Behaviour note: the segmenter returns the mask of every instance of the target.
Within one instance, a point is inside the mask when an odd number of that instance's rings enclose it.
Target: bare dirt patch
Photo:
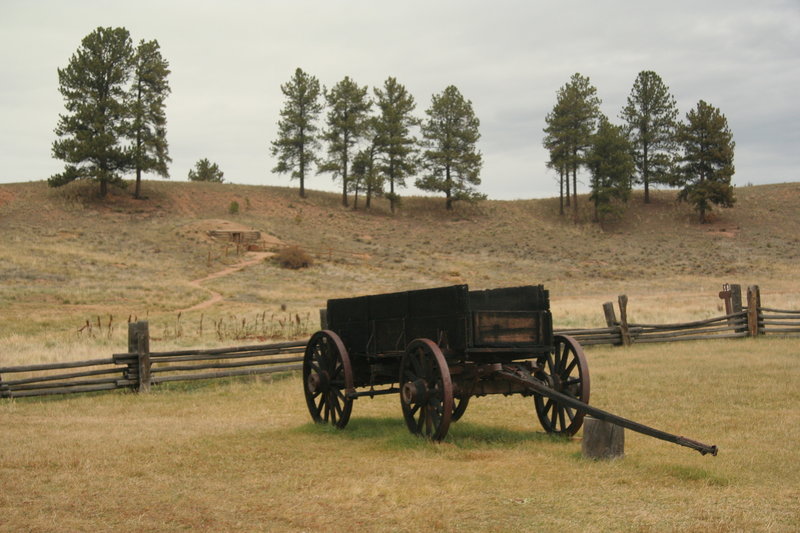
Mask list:
[[[12,192],[7,190],[1,189],[0,190],[0,206],[1,208],[4,204],[9,203],[14,199],[14,196]]]

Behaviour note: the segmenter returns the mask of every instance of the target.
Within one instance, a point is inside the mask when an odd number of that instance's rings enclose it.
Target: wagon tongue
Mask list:
[[[527,373],[521,373],[513,368],[505,367],[497,374],[503,378],[523,385],[533,392],[555,400],[559,403],[576,409],[597,419],[606,421],[621,427],[662,440],[690,448],[698,451],[703,455],[709,454],[716,456],[719,449],[714,445],[707,445],[694,440],[668,433],[613,414],[589,405],[569,396],[554,390],[544,382]]]

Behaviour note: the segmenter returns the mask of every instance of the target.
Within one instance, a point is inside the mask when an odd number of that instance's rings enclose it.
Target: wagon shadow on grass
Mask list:
[[[351,419],[346,429],[339,429],[329,424],[319,424],[311,422],[298,427],[296,431],[317,436],[324,435],[339,439],[361,441],[373,441],[378,444],[394,449],[433,449],[441,445],[462,449],[489,448],[510,448],[529,443],[545,443],[564,444],[572,442],[570,438],[540,431],[525,431],[498,426],[462,421],[452,426],[446,438],[440,443],[410,433],[401,418],[393,417],[360,417]]]

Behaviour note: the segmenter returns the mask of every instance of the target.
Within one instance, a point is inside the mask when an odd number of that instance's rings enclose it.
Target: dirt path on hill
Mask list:
[[[224,298],[222,294],[205,287],[201,284],[208,281],[230,275],[243,269],[256,264],[275,254],[271,252],[248,252],[248,258],[237,264],[199,279],[188,282],[190,286],[206,291],[209,295],[208,299],[191,307],[179,310],[180,313],[206,309],[224,300]]]

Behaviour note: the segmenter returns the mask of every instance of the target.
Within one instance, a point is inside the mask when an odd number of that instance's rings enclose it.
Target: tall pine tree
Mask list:
[[[679,184],[683,187],[679,194],[679,198],[692,204],[698,212],[700,223],[706,222],[706,213],[715,205],[723,207],[732,207],[735,202],[734,190],[731,180],[735,170],[733,162],[735,144],[725,116],[715,107],[701,100],[696,107],[687,113],[686,122],[678,127],[678,141],[683,151],[681,159],[680,178]]]
[[[325,95],[328,104],[327,127],[322,136],[327,142],[328,159],[319,168],[318,172],[332,172],[334,179],[340,179],[342,184],[342,204],[348,207],[349,169],[357,143],[363,138],[368,125],[369,113],[372,103],[367,95],[367,86],[361,87],[347,76],[338,83]]]
[[[318,129],[316,122],[322,110],[322,105],[319,99],[321,93],[319,81],[298,67],[292,79],[280,87],[286,99],[283,109],[280,113],[281,118],[278,123],[278,138],[271,143],[271,154],[279,159],[272,172],[291,173],[291,179],[299,179],[300,183],[299,193],[300,197],[305,197],[305,179],[312,165],[317,162],[317,151],[320,145],[317,135]]]
[[[399,197],[396,190],[406,186],[406,178],[416,173],[416,164],[414,156],[416,152],[417,141],[411,133],[411,128],[420,123],[412,114],[416,106],[413,96],[394,77],[389,77],[384,83],[383,89],[374,88],[375,100],[380,112],[376,120],[377,140],[377,149],[381,158],[380,171],[385,176],[389,186],[388,198],[390,202],[391,212],[395,212],[396,203]]]
[[[433,95],[431,105],[426,111],[428,117],[422,126],[424,152],[423,159],[426,174],[416,180],[416,186],[424,191],[441,192],[446,195],[446,209],[451,210],[455,200],[477,201],[486,197],[474,189],[481,183],[480,172],[482,165],[482,156],[476,145],[480,137],[479,127],[481,123],[474,112],[471,101],[465,99],[457,88],[451,85],[438,95]]]
[[[675,100],[658,74],[652,71],[643,71],[638,74],[627,100],[627,104],[620,116],[627,124],[627,131],[632,144],[634,157],[638,176],[638,183],[644,184],[644,203],[650,203],[650,185],[656,183],[671,184],[674,174],[673,166],[677,149],[675,138],[678,112]]]
[[[548,125],[546,129],[545,146],[551,147],[551,162],[555,158],[556,165],[566,171],[566,179],[567,199],[569,195],[569,174],[572,174],[572,203],[575,216],[577,216],[578,205],[577,200],[577,175],[579,168],[583,165],[586,152],[590,146],[599,116],[601,100],[597,96],[597,91],[588,78],[576,72],[570,79],[557,93],[557,103],[552,113],[548,115]]]
[[[131,168],[130,148],[123,143],[129,130],[128,83],[130,78],[134,55],[133,45],[128,31],[124,28],[107,28],[99,27],[83,39],[80,47],[71,58],[66,68],[58,69],[59,89],[65,101],[66,114],[61,114],[55,131],[58,138],[52,145],[52,156],[66,162],[65,171],[48,179],[50,186],[57,187],[81,178],[91,179],[99,183],[101,197],[108,193],[108,184],[122,184],[122,174]]]
[[[172,161],[169,156],[166,135],[166,126],[165,101],[170,92],[170,88],[167,78],[170,73],[168,62],[162,57],[158,42],[141,40],[138,46],[134,58],[133,81],[130,95],[131,129],[133,165],[136,173],[134,197],[141,198],[141,176],[143,172],[154,172],[164,177],[169,177],[167,164]]]
[[[594,221],[602,223],[608,214],[616,210],[613,200],[627,201],[629,197],[631,188],[631,176],[635,169],[630,143],[622,127],[611,124],[605,116],[600,117],[597,132],[593,135],[591,144],[586,155],[586,165],[591,174],[591,193],[590,198],[594,204]]]

